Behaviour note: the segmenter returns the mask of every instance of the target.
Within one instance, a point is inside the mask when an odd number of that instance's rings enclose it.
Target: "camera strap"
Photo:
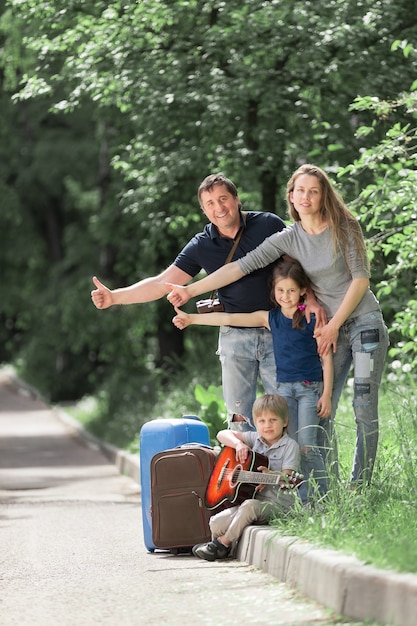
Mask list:
[[[233,245],[225,261],[224,265],[228,264],[232,259],[240,240],[243,233],[244,228],[246,224],[246,212],[242,212],[243,223],[241,226],[234,241]],[[213,290],[213,291],[210,296],[210,299],[214,300],[216,296],[217,292],[217,290]]]

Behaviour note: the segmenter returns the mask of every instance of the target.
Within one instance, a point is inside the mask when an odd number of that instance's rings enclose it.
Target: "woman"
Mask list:
[[[350,483],[354,487],[371,480],[378,442],[378,394],[388,342],[388,334],[378,302],[369,288],[369,268],[364,239],[359,225],[323,170],[313,165],[305,164],[296,170],[287,184],[287,198],[290,214],[294,222],[290,227],[266,239],[261,245],[241,259],[229,264],[207,277],[186,287],[173,287],[168,299],[175,306],[180,306],[190,298],[236,281],[245,275],[271,263],[284,254],[298,260],[302,265],[311,283],[318,302],[326,309],[328,323],[316,330],[319,354],[324,356],[331,349],[334,353],[334,382],[332,398],[332,419],[321,423],[328,434],[328,442],[322,443],[334,453],[326,458],[337,460],[336,446],[332,428],[335,411],[352,362],[354,366],[354,397],[353,404],[357,429],[355,452]]]

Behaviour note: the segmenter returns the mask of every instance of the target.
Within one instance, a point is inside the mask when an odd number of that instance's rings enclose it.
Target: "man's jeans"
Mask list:
[[[326,433],[323,437],[323,430],[319,430],[319,443],[322,449],[327,449],[326,462],[333,465],[333,472],[337,474],[337,445],[334,429],[334,418],[339,400],[352,363],[354,367],[354,394],[353,405],[357,430],[355,451],[351,476],[352,485],[370,482],[378,445],[378,394],[386,354],[389,343],[388,332],[380,312],[376,311],[350,319],[340,327],[336,353],[334,355],[334,381],[332,399],[332,419],[319,421]]]
[[[227,410],[229,427],[236,430],[255,430],[252,417],[252,407],[257,395],[258,381],[258,374],[262,381],[265,393],[276,393],[276,369],[271,332],[263,328],[238,328],[227,326],[221,326],[219,333],[218,353],[222,368],[222,381],[224,398]],[[247,422],[231,422],[234,414],[242,415]]]
[[[317,413],[317,403],[322,394],[323,386],[322,382],[298,381],[300,382],[291,382],[277,383],[277,392],[287,400],[289,412],[289,424],[287,430],[288,435],[297,441],[300,447],[301,455],[301,471],[306,481],[300,486],[299,491],[302,500],[305,504],[310,496],[314,496],[312,482],[308,483],[309,478],[316,482],[320,497],[325,495],[328,489],[327,476],[323,456],[318,446],[319,420]]]

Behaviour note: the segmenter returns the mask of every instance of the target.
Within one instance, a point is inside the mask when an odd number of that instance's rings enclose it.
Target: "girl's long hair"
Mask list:
[[[310,164],[304,164],[297,169],[293,174],[287,184],[286,197],[290,215],[293,221],[297,222],[301,221],[301,217],[288,197],[294,189],[297,178],[301,175],[308,175],[316,177],[320,184],[322,192],[322,199],[321,214],[323,219],[328,222],[333,244],[334,253],[337,255],[339,248],[349,266],[349,239],[353,238],[355,249],[359,254],[365,267],[369,266],[366,250],[365,242],[361,228],[355,217],[348,209],[339,193],[335,190],[326,173],[318,167]]]
[[[275,306],[279,306],[275,298],[275,285],[278,280],[289,278],[293,280],[300,289],[306,289],[310,286],[310,282],[301,265],[298,261],[285,257],[281,257],[273,266],[270,297]],[[292,319],[292,327],[301,330],[305,328],[303,323],[304,317],[304,310],[297,309]],[[305,302],[302,298],[299,303],[301,305]]]

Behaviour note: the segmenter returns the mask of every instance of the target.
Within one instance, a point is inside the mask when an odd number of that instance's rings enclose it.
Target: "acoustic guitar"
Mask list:
[[[227,501],[236,505],[240,504],[245,500],[254,497],[257,485],[261,484],[278,485],[280,489],[294,489],[302,482],[303,476],[295,471],[291,476],[284,474],[259,472],[256,468],[260,466],[269,467],[269,461],[267,457],[261,454],[251,451],[243,463],[236,460],[236,450],[226,445],[221,451],[215,463],[208,482],[205,494],[205,503],[207,508],[213,509]]]

